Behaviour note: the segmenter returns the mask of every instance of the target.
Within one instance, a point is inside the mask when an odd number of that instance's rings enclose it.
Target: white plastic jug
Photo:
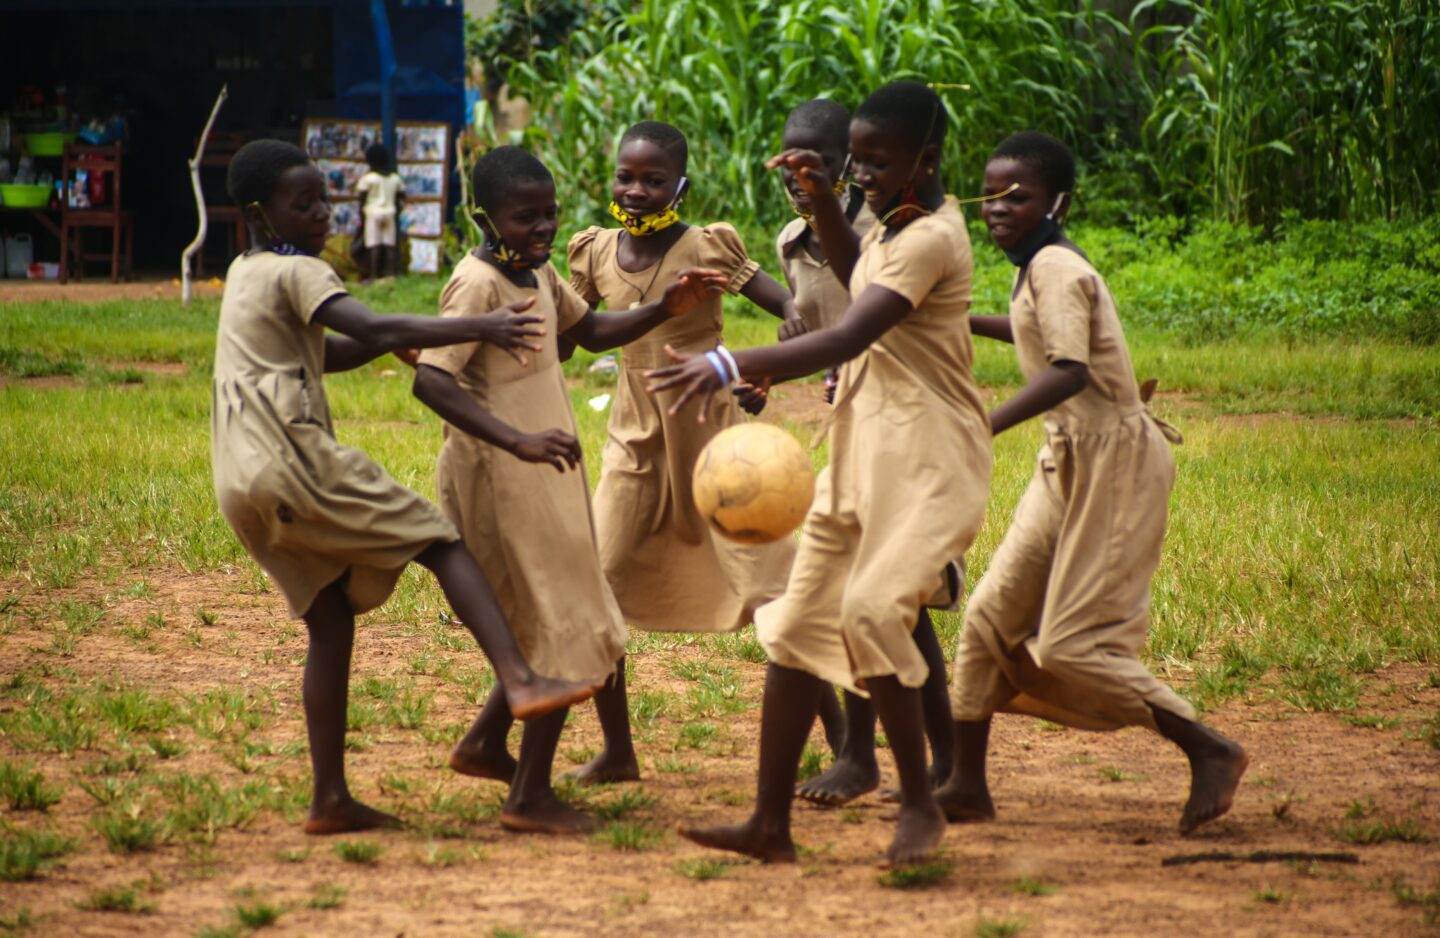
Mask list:
[[[34,247],[32,234],[23,232],[16,235],[6,237],[4,241],[4,249],[5,259],[4,268],[8,277],[13,278],[25,278],[27,274],[27,269],[34,259]]]

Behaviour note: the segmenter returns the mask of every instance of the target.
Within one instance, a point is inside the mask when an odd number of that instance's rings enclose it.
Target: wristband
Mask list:
[[[721,381],[723,386],[729,387],[733,383],[730,378],[726,370],[725,364],[717,353],[713,351],[708,351],[704,353],[707,360],[716,372]]]
[[[741,381],[741,376],[738,365],[731,352],[722,344],[716,346],[715,351],[726,363],[729,367],[732,375],[732,383],[737,383]]]

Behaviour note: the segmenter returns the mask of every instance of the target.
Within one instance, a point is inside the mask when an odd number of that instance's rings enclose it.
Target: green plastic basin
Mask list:
[[[0,200],[6,208],[45,208],[49,203],[52,187],[48,185],[30,184],[2,184],[0,188]]]

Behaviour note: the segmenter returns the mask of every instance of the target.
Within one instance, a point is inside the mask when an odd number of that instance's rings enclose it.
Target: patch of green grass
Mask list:
[[[1428,926],[1440,922],[1440,878],[1437,878],[1433,886],[1427,890],[1411,886],[1400,878],[1391,882],[1391,894],[1399,905],[1407,907],[1419,907],[1422,911],[1421,924]]]
[[[712,723],[700,722],[690,722],[681,726],[675,745],[677,749],[684,748],[702,750],[707,748],[721,736],[721,728]]]
[[[310,855],[310,848],[306,847],[302,848],[298,847],[288,847],[277,850],[273,856],[278,862],[296,864],[304,862]]]
[[[589,805],[589,809],[598,819],[606,821],[618,821],[633,812],[647,809],[657,805],[660,799],[646,793],[641,789],[631,787],[621,790],[617,795],[604,801],[597,802],[592,800]]]
[[[334,844],[333,849],[336,856],[345,862],[366,865],[372,865],[378,862],[385,849],[380,843],[373,841],[357,840],[355,841],[341,841]]]
[[[240,904],[234,907],[233,913],[238,923],[246,928],[254,930],[271,927],[277,923],[284,912],[284,907],[261,900],[247,904]]]
[[[332,883],[318,883],[313,887],[311,896],[306,903],[307,908],[319,910],[327,910],[339,908],[343,905],[347,892],[346,888]]]
[[[13,882],[33,879],[74,848],[74,841],[47,832],[16,828],[6,825],[0,838],[0,881]]]
[[[1289,903],[1293,897],[1293,894],[1268,884],[1260,889],[1254,891],[1251,895],[1252,899],[1258,903],[1270,905],[1281,905]]]
[[[1364,728],[1383,729],[1392,729],[1400,723],[1399,718],[1383,714],[1351,714],[1341,717],[1345,722],[1353,726]]]
[[[1146,775],[1128,773],[1115,766],[1103,766],[1098,770],[1100,777],[1103,781],[1114,783],[1138,781],[1143,781],[1149,779]]]
[[[1028,924],[1028,918],[1023,916],[1017,917],[1004,917],[993,919],[988,918],[982,915],[977,920],[974,931],[975,938],[1011,938],[1022,933]]]
[[[0,932],[11,933],[18,933],[35,927],[38,923],[38,919],[30,909],[22,906],[17,909],[10,915],[0,915]]]
[[[155,850],[165,838],[166,826],[160,821],[145,815],[140,805],[118,804],[92,819],[92,824],[112,852],[124,854]]]
[[[937,859],[912,865],[892,868],[878,874],[877,881],[881,886],[894,889],[912,889],[923,888],[939,884],[949,878],[954,869],[954,863],[948,860]]]
[[[825,751],[807,744],[802,752],[801,760],[797,773],[797,781],[802,781],[813,777],[824,771],[830,760],[829,754]]]
[[[0,797],[11,809],[16,811],[31,810],[46,811],[61,799],[63,793],[61,788],[47,784],[42,773],[29,767],[5,761],[0,763]]]
[[[706,881],[721,877],[734,865],[734,861],[702,857],[680,860],[675,864],[675,868],[678,873],[686,878],[698,881]]]
[[[142,899],[135,884],[112,887],[94,892],[79,904],[81,908],[96,911],[146,914],[154,911],[154,905]]]
[[[1412,817],[1399,819],[1367,820],[1349,820],[1336,830],[1336,835],[1344,842],[1361,845],[1372,845],[1392,841],[1411,843],[1422,843],[1429,842],[1430,838]]]
[[[1043,897],[1055,894],[1060,886],[1047,882],[1039,877],[1027,876],[1021,876],[1011,883],[1011,890],[1019,894],[1036,897]]]
[[[614,821],[600,827],[591,837],[592,843],[610,847],[616,850],[628,852],[643,852],[651,849],[663,841],[665,835],[663,831],[640,822],[630,821]]]

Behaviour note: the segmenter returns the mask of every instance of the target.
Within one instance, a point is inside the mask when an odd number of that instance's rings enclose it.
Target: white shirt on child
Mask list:
[[[397,208],[398,196],[403,190],[403,184],[400,176],[396,173],[384,174],[371,170],[361,177],[357,185],[357,193],[365,195],[364,210],[366,214],[394,212]]]

